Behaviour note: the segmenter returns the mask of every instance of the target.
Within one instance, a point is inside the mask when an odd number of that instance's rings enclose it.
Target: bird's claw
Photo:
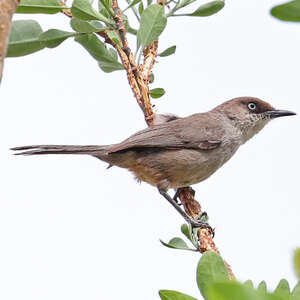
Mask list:
[[[207,213],[206,212],[202,212],[197,218],[197,220],[201,221],[205,223],[207,223],[208,219],[209,219]]]
[[[179,200],[179,195],[180,191],[177,189],[173,197],[173,201],[177,203],[178,205],[182,205],[182,204]]]
[[[213,238],[215,234],[215,230],[207,223],[199,220],[201,219],[197,218],[199,219],[194,219],[190,218],[189,222],[192,227],[192,228],[207,229],[211,232],[212,236]],[[205,212],[203,213],[207,215]],[[202,215],[203,214],[199,215],[202,216]]]
[[[170,196],[167,192],[159,187],[158,186],[158,190],[161,195],[175,208],[186,221],[186,222],[190,224],[192,228],[207,228],[214,236],[214,231],[211,227],[207,222],[203,222],[203,220],[201,220],[201,217],[206,216],[207,218],[207,214],[204,212],[196,219],[191,218],[184,210],[182,210],[176,200]]]

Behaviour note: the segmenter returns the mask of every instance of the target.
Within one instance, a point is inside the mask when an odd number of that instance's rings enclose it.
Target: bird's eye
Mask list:
[[[252,102],[248,104],[248,108],[253,111],[256,109],[256,104]]]

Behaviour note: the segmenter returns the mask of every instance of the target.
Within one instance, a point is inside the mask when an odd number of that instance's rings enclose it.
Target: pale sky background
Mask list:
[[[8,149],[13,146],[33,144],[106,144],[118,142],[145,127],[143,116],[131,93],[124,70],[106,75],[98,68],[97,64],[81,46],[70,39],[55,49],[49,49],[24,57],[7,59],[1,89],[0,114],[1,139],[0,156],[0,242],[0,300],[35,300],[158,299],[158,289],[175,289],[201,299],[195,280],[195,271],[200,254],[164,248],[159,242],[160,238],[166,241],[180,234],[181,217],[158,193],[156,189],[144,183],[139,185],[127,171],[116,168],[105,171],[106,164],[87,156],[14,157]],[[154,101],[158,112],[170,112],[183,116],[208,110],[228,99],[246,95],[260,97],[280,109],[288,109],[300,113],[299,71],[300,67],[300,24],[284,23],[276,20],[269,15],[269,9],[282,1],[261,0],[250,1],[230,0],[219,14],[209,18],[170,18],[167,28],[160,38],[159,51],[176,44],[177,54],[167,58],[159,58],[154,70],[156,80],[153,86],[166,88],[166,96]],[[209,215],[211,225],[216,228],[215,242],[239,280],[253,279],[256,284],[263,279],[273,288],[281,278],[287,278],[293,287],[296,281],[292,267],[292,250],[300,245],[299,156],[299,116],[274,120],[257,136],[241,148],[228,163],[208,180],[195,186],[197,198]],[[61,15],[17,15],[16,19],[33,18],[39,21],[43,29],[56,28],[70,30],[67,17]]]

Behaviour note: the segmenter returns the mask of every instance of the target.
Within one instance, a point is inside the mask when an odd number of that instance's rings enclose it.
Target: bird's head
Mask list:
[[[285,110],[277,110],[268,103],[264,101],[254,97],[238,97],[240,98],[235,98],[224,103],[214,109],[223,113],[234,125],[236,127],[241,130],[243,137],[243,142],[245,142],[255,135],[257,133],[271,120],[279,117],[295,115],[297,114],[293,112]]]

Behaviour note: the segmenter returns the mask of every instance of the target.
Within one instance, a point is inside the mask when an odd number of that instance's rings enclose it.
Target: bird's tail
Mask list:
[[[11,150],[16,151],[15,155],[32,155],[55,154],[86,154],[96,156],[102,155],[106,154],[109,148],[109,146],[96,146],[92,145],[86,146],[61,145],[32,145],[30,146],[23,146],[19,147],[11,148]]]

